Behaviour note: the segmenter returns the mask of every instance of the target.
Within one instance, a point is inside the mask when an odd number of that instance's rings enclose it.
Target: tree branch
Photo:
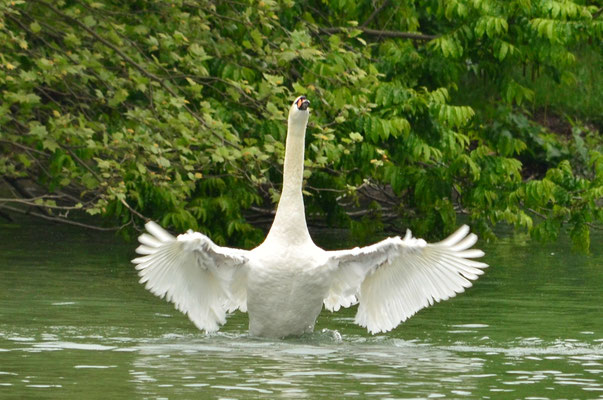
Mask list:
[[[390,0],[385,0],[382,5],[373,11],[373,12],[360,26],[361,29],[365,28],[383,9],[389,5]]]
[[[100,231],[116,231],[121,229],[130,223],[117,227],[105,228],[78,222],[63,218],[50,216],[34,212],[27,211],[12,207],[8,206],[3,206],[3,209],[22,214],[26,215],[30,215],[47,220],[86,228],[88,229]]]
[[[50,157],[50,155],[42,151],[20,144],[16,142],[13,142],[8,140],[0,139],[0,142],[5,143],[9,145],[11,145],[21,149],[25,151],[30,151],[35,153],[46,157]]]
[[[120,199],[121,203],[132,213],[142,219],[143,221],[147,222],[151,219],[143,215],[130,206],[124,199]]]
[[[4,177],[5,182],[7,182],[18,194],[27,199],[35,199],[36,197],[30,193],[28,189],[23,186],[19,183],[18,179],[10,177]],[[47,210],[40,205],[31,204],[36,208],[42,212],[42,213],[49,214],[48,210]]]
[[[36,200],[42,199],[48,199],[48,197],[42,196],[37,197],[29,199],[9,198],[0,198],[0,208],[4,207],[4,203],[15,203],[22,204],[35,207],[41,207],[50,209],[67,210],[71,210],[82,209],[82,206],[62,206],[36,203]]]
[[[366,35],[394,38],[402,38],[420,41],[430,41],[438,37],[437,35],[429,35],[417,33],[404,32],[383,30],[378,30],[361,27],[358,28]],[[350,28],[340,27],[333,27],[331,28],[319,28],[319,32],[327,34],[343,33],[347,32]]]
[[[104,181],[103,180],[98,174],[97,172],[93,170],[90,166],[79,157],[70,149],[65,146],[60,146],[65,149],[66,149],[73,158],[82,166],[87,170],[100,182]]]

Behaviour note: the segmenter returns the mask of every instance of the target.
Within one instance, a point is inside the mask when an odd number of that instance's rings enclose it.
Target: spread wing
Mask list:
[[[173,303],[177,309],[187,315],[192,322],[200,329],[209,332],[216,331],[226,320],[226,313],[238,309],[246,311],[246,287],[247,251],[218,246],[203,234],[190,231],[175,238],[153,221],[144,225],[149,233],[144,233],[138,238],[141,244],[135,251],[143,256],[132,260],[141,278],[139,283],[145,283],[145,287],[157,296]]]
[[[413,238],[409,230],[403,240],[399,237],[389,238],[370,246],[348,250],[328,252],[327,265],[333,269],[333,278],[325,304],[326,308],[333,310],[359,303],[355,323],[367,328],[371,333],[385,332],[391,330],[423,308],[456,295],[472,285],[471,281],[477,279],[488,265],[471,259],[485,255],[481,250],[469,249],[477,242],[477,236],[469,231],[469,227],[464,225],[442,242],[428,244],[422,239]]]

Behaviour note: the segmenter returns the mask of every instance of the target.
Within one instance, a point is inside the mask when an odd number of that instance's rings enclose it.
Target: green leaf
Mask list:
[[[97,23],[97,21],[90,15],[86,15],[88,16],[84,17],[83,22],[86,26],[90,28],[95,26]]]
[[[33,33],[37,33],[41,31],[41,26],[35,21],[31,23],[30,23],[29,27]]]

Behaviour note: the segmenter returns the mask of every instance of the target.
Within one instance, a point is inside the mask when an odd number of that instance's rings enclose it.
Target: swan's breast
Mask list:
[[[324,298],[328,290],[326,269],[321,267],[321,261],[325,258],[320,255],[320,249],[287,247],[279,249],[267,249],[270,251],[254,251],[254,259],[256,267],[249,271],[247,293],[247,302],[251,333],[255,335],[280,337],[300,334],[312,330],[316,319],[321,310]]]

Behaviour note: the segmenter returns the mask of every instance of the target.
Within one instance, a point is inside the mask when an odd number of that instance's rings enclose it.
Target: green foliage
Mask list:
[[[410,226],[417,235],[437,238],[457,225],[456,213],[464,212],[487,238],[497,223],[509,223],[542,239],[553,239],[565,225],[576,247],[588,251],[590,228],[602,222],[603,168],[599,130],[601,104],[567,109],[572,132],[564,135],[546,128],[530,113],[548,105],[542,94],[545,86],[569,91],[583,76],[583,69],[576,69],[577,57],[601,53],[602,19],[597,7],[576,1],[431,0],[390,5],[367,21],[377,6],[371,1],[328,0],[239,2],[179,1],[118,2],[106,0],[46,1],[0,1],[0,173],[8,182],[25,181],[47,212],[57,218],[68,218],[80,210],[127,231],[149,217],[180,231],[191,228],[208,233],[216,242],[253,246],[263,237],[255,222],[269,215],[280,190],[287,107],[298,94],[307,94],[313,105],[306,152],[306,200],[312,219],[350,227],[359,237],[369,240],[380,230]],[[364,28],[434,35],[416,39],[374,33]]]

